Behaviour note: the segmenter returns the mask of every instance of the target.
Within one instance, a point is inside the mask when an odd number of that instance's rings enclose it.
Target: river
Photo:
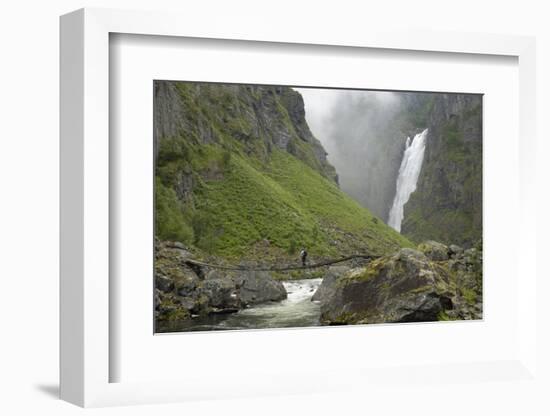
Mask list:
[[[235,313],[214,315],[203,317],[197,317],[190,320],[165,324],[156,330],[160,332],[175,332],[223,330],[302,327],[319,326],[320,308],[318,302],[312,302],[311,298],[323,280],[319,279],[290,280],[283,283],[287,292],[287,299],[279,302],[270,302],[253,306]]]

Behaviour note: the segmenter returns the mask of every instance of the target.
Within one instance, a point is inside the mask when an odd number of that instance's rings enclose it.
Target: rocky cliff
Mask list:
[[[471,246],[481,237],[482,187],[481,179],[482,167],[482,95],[427,93],[385,93],[385,100],[379,100],[380,93],[365,94],[364,100],[357,100],[335,109],[330,120],[331,130],[327,138],[335,144],[334,159],[341,177],[341,187],[386,222],[396,191],[396,182],[405,147],[405,141],[427,128],[428,134],[424,160],[416,189],[405,206],[401,233],[417,242],[428,239]]]
[[[392,255],[383,257],[373,261],[364,267],[352,269],[342,274],[324,280],[313,299],[321,302],[321,321],[325,324],[337,325],[346,324],[362,324],[404,322],[419,322],[443,320],[482,319],[482,255],[481,246],[466,250],[454,245],[449,247],[437,242],[429,241],[419,245],[416,250],[405,248]]]
[[[431,97],[432,102],[427,120],[428,136],[422,168],[416,189],[405,206],[402,233],[417,242],[427,239],[433,239],[449,244],[453,243],[467,246],[471,246],[482,237],[482,95],[448,94],[438,94]]]
[[[338,101],[332,106],[330,115],[323,123],[323,134],[325,142],[332,148],[330,158],[336,166],[340,179],[341,188],[380,218],[386,222],[395,193],[397,175],[404,149],[406,137],[419,129],[418,125],[423,124],[419,114],[425,101],[416,94],[380,92],[365,92],[361,94],[342,94]]]
[[[334,256],[338,254],[369,251],[383,253],[411,243],[378,220],[371,213],[339,189],[337,176],[333,167],[327,160],[324,148],[312,134],[305,120],[304,104],[300,93],[286,87],[238,85],[156,81],[155,85],[154,122],[156,165],[156,233],[161,240],[178,241],[204,254],[233,259],[278,259],[295,256],[300,246],[306,246],[314,257]]]
[[[271,301],[281,301],[287,297],[287,293],[282,283],[273,279],[271,273],[251,271],[225,272],[205,267],[196,267],[186,261],[194,256],[179,242],[163,242],[156,240],[155,247],[155,293],[154,302],[156,323],[162,325],[156,330],[165,331],[171,322],[183,322],[188,321],[194,316],[203,316],[232,313],[256,304]]]
[[[227,144],[227,138],[237,139],[243,151],[265,160],[273,146],[290,153],[326,177],[337,182],[337,177],[333,166],[328,163],[325,151],[321,144],[312,134],[306,122],[303,99],[299,93],[287,87],[267,87],[263,86],[156,81],[154,85],[154,106],[155,110],[154,135],[156,155],[159,149],[166,147],[164,141],[183,137],[189,145]]]
[[[235,312],[254,304],[285,299],[287,295],[283,286],[271,273],[242,270],[226,272],[206,267],[196,267],[186,259],[202,259],[215,264],[235,264],[252,266],[257,263],[276,265],[282,262],[298,262],[297,254],[301,247],[307,247],[311,261],[355,252],[383,254],[412,244],[339,189],[335,170],[327,160],[324,148],[312,134],[305,120],[304,104],[301,95],[290,88],[156,81],[154,93],[155,194],[155,316],[159,331],[171,330],[171,322],[183,323],[192,321],[193,316],[209,319],[215,315]]]

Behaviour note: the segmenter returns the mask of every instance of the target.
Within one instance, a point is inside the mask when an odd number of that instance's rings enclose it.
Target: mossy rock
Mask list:
[[[437,320],[439,312],[454,308],[451,299],[453,292],[447,269],[438,266],[419,251],[405,248],[400,250],[392,256],[385,256],[373,261],[365,267],[353,270],[335,281],[333,294],[321,304],[321,319],[324,324],[344,324],[428,321]]]
[[[429,240],[420,244],[417,249],[425,255],[430,259],[436,261],[445,261],[449,259],[449,248],[445,245],[441,243],[434,241]]]

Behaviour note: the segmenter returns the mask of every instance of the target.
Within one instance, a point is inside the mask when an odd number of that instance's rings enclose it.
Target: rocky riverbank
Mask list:
[[[416,249],[405,248],[390,256],[385,256],[373,261],[364,267],[351,269],[341,274],[328,275],[312,299],[321,302],[321,322],[326,325],[386,323],[399,322],[418,322],[444,320],[475,319],[482,319],[482,251],[480,246],[466,250],[454,245],[448,246],[433,241],[429,241],[419,245]]]
[[[316,303],[318,318],[314,319],[317,324],[332,325],[437,321],[442,320],[470,320],[482,318],[482,247],[478,246],[466,250],[454,245],[449,246],[433,241],[421,243],[416,249],[404,248],[391,255],[384,256],[368,262],[333,266],[321,269],[323,275],[321,284],[315,292],[311,291],[311,301]],[[273,278],[270,272],[212,270],[207,267],[197,267],[188,261],[194,256],[181,243],[156,242],[155,304],[155,316],[157,324],[191,321],[196,318],[212,317],[216,315],[234,313],[268,302],[278,302],[287,299],[287,290],[282,282]],[[264,321],[266,317],[262,315],[262,325],[273,327],[270,322]],[[244,318],[255,322],[253,315]],[[281,319],[273,315],[273,320]],[[280,307],[278,313],[284,313]],[[308,322],[313,322],[309,315]]]
[[[164,321],[178,321],[190,319],[194,316],[204,316],[214,314],[232,313],[256,304],[271,301],[280,301],[287,298],[287,294],[283,284],[273,279],[270,273],[253,271],[223,272],[200,267],[191,267],[187,261],[193,255],[180,243],[157,241],[155,249],[155,318],[157,322]]]

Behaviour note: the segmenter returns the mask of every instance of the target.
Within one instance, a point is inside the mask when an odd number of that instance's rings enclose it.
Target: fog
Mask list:
[[[312,132],[321,142],[328,153],[328,159],[335,167],[339,176],[340,185],[343,190],[384,220],[387,220],[388,211],[395,193],[395,181],[407,135],[399,129],[402,113],[403,93],[376,91],[369,91],[296,88],[304,98],[306,118]]]

